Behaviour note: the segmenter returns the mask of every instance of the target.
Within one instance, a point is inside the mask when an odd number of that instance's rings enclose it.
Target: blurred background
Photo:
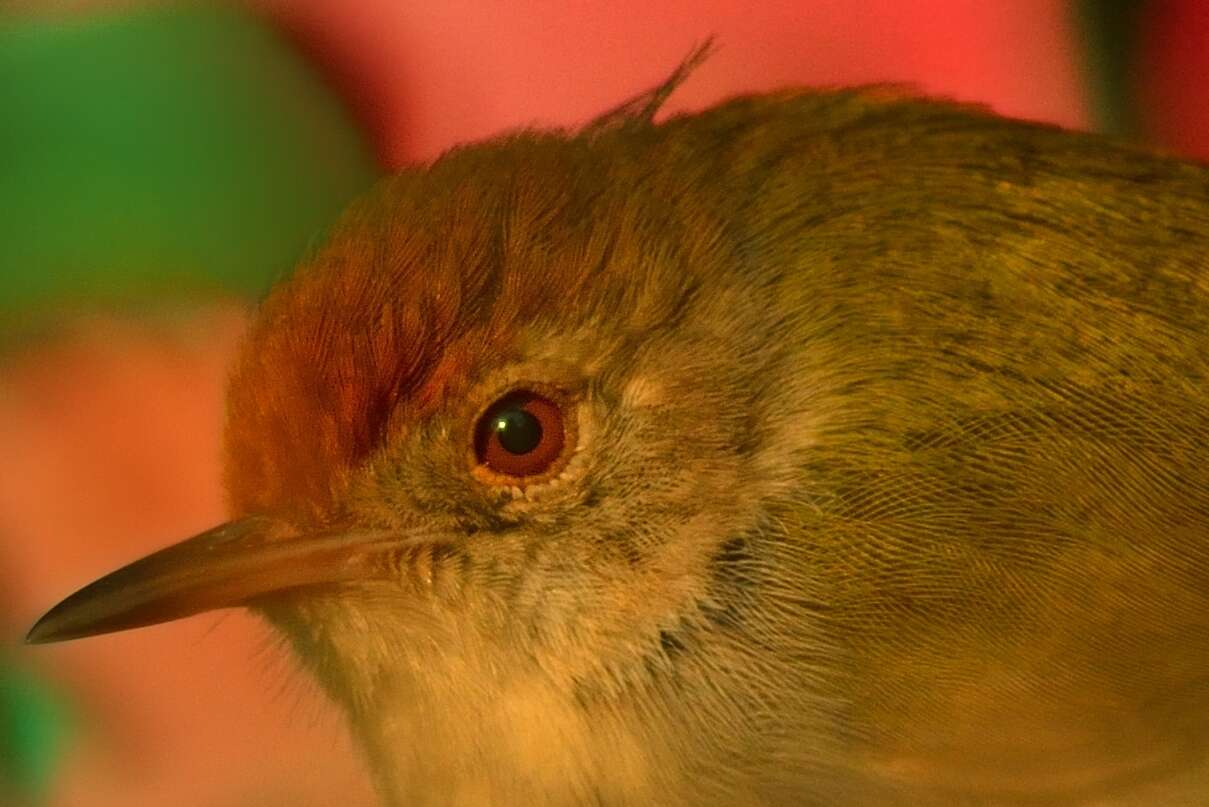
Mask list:
[[[123,563],[223,520],[219,456],[224,373],[252,304],[321,234],[344,204],[385,172],[432,159],[450,146],[525,125],[574,126],[663,79],[695,45],[714,35],[720,48],[671,100],[668,112],[697,109],[734,94],[797,84],[907,83],[924,93],[983,103],[1004,114],[1117,134],[1184,156],[1209,160],[1209,5],[1200,0],[976,2],[972,0],[613,0],[606,2],[443,0],[260,0],[221,4],[0,0],[0,806],[369,805],[373,797],[340,721],[260,624],[241,612],[204,615],[179,623],[59,646],[24,648],[20,637],[41,612],[72,590]]]

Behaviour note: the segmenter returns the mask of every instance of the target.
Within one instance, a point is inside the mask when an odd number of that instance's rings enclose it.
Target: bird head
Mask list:
[[[262,612],[351,719],[388,803],[810,804],[1088,803],[1193,767],[1209,746],[1204,522],[1209,414],[1194,379],[1205,377],[1203,256],[1208,252],[1205,171],[1110,142],[883,92],[787,93],[733,100],[698,115],[650,120],[674,80],[576,133],[518,132],[390,177],[342,216],[321,248],[262,302],[229,384],[225,458],[231,522],[123,568],[62,602],[31,631],[34,642],[76,637],[237,605]],[[1174,803],[1169,790],[1136,803]]]
[[[246,605],[264,614],[352,720],[389,799],[439,791],[452,804],[548,795],[556,802],[618,797],[655,800],[659,788],[723,765],[733,743],[759,739],[761,715],[783,700],[811,701],[813,667],[763,655],[760,648],[779,640],[799,659],[826,657],[808,621],[777,640],[776,597],[757,608],[755,591],[776,566],[772,501],[793,488],[793,456],[808,443],[812,421],[799,386],[786,376],[779,310],[802,301],[771,282],[754,290],[727,210],[736,187],[715,182],[733,155],[709,150],[733,128],[728,118],[706,131],[653,125],[649,117],[679,77],[575,134],[523,133],[451,152],[431,166],[394,175],[345,213],[323,246],[262,301],[229,384],[225,450],[231,521],[98,580],[51,611],[31,632],[32,641],[52,641],[149,624],[221,607]],[[778,585],[787,610],[809,596],[782,572]],[[814,708],[791,710],[813,726],[826,718]],[[774,698],[764,676],[792,684]]]
[[[364,733],[380,768],[398,767],[399,752],[448,772],[450,793],[477,780],[474,769],[557,771],[590,762],[592,774],[564,776],[577,787],[612,778],[627,793],[656,766],[640,733],[661,731],[653,693],[688,654],[739,631],[752,532],[776,481],[768,423],[758,391],[775,343],[766,327],[741,328],[756,313],[737,277],[728,288],[723,267],[738,260],[716,214],[680,187],[635,188],[627,178],[647,161],[617,161],[608,140],[621,132],[578,140],[526,135],[451,155],[427,171],[395,177],[350,212],[322,251],[265,302],[238,365],[229,393],[228,486],[236,515],[288,525],[290,535],[273,543],[309,545],[329,559],[340,584],[273,594],[258,606],[280,627]],[[331,534],[342,549],[328,555]]]

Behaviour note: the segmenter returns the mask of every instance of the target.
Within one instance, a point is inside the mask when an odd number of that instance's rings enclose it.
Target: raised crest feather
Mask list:
[[[659,84],[632,97],[597,117],[584,127],[585,133],[595,133],[630,124],[652,124],[655,116],[674,92],[707,60],[717,52],[715,38],[711,37],[695,46],[669,77]]]

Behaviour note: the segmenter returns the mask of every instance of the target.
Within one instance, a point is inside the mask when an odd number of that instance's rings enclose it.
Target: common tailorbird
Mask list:
[[[653,114],[684,72],[574,133],[525,131],[466,148],[385,180],[343,216],[325,243],[263,301],[230,380],[225,448],[231,522],[123,568],[66,599],[32,629],[31,642],[65,640],[243,604],[263,614],[347,715],[387,805],[1209,805],[1209,170],[1105,139],[880,90],[792,91],[739,99],[656,123]]]

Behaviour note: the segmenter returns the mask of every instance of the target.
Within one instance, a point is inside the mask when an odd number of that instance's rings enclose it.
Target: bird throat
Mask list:
[[[557,671],[537,663],[531,654],[501,652],[500,643],[459,621],[421,607],[388,617],[363,601],[352,607],[342,598],[318,596],[292,606],[264,609],[271,622],[290,639],[297,654],[333,699],[346,711],[352,733],[364,751],[384,805],[466,805],[659,803],[657,773],[675,767],[655,758],[659,747],[625,708],[605,713],[587,708]]]

